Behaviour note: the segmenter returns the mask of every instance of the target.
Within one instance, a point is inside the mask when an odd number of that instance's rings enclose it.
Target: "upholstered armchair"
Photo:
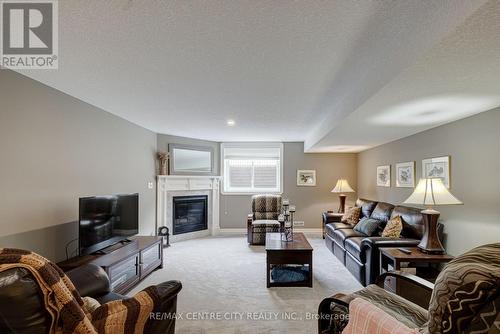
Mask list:
[[[376,284],[370,285],[363,289],[348,295],[338,294],[323,300],[319,308],[319,334],[332,333],[357,334],[382,333],[427,333],[431,334],[442,333],[475,333],[496,334],[500,333],[500,242],[478,247],[456,258],[446,265],[434,284],[413,275],[399,272],[388,272],[379,277]],[[384,283],[387,277],[392,277],[416,290],[426,290],[432,293],[427,309],[401,297],[383,289]]]
[[[265,245],[266,233],[276,232],[280,232],[280,224],[278,221],[278,217],[281,212],[282,204],[282,199],[281,195],[267,194],[252,195],[252,213],[248,215],[247,222],[247,234],[248,243],[252,245]]]

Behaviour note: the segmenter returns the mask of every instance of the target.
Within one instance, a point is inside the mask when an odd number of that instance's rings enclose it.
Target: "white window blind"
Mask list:
[[[248,144],[239,144],[231,143],[230,146],[221,145],[221,151],[223,166],[223,191],[229,193],[246,193],[269,192],[281,192],[281,167],[282,149],[281,144],[263,145],[255,144],[255,146]]]

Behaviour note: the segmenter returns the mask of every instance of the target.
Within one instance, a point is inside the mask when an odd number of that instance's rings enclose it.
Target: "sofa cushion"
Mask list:
[[[365,252],[361,252],[361,244],[364,237],[353,237],[345,240],[345,247],[346,251],[359,261],[364,264],[366,261]]]
[[[370,217],[371,218],[378,220],[382,222],[384,226],[391,217],[391,215],[395,206],[389,203],[381,202],[379,202],[374,209]]]
[[[395,206],[392,212],[391,217],[400,216],[402,220],[403,228],[401,235],[404,237],[410,238],[421,239],[423,235],[424,230],[422,210],[417,208],[402,206]]]
[[[373,236],[377,231],[381,225],[382,223],[381,221],[376,219],[364,217],[359,222],[354,228],[354,231],[361,233],[362,235],[369,236]]]
[[[361,208],[359,207],[353,207],[348,209],[342,217],[341,221],[346,223],[352,226],[355,226],[358,222],[360,218],[361,212]]]
[[[352,229],[352,226],[348,225],[350,224],[340,223],[330,223],[325,225],[325,231],[326,235],[328,235],[333,238],[334,236],[334,231],[338,229]]]
[[[377,204],[377,202],[359,198],[361,199],[357,199],[356,204],[356,206],[361,208],[361,217],[359,218],[366,217],[370,217],[371,214]]]
[[[366,236],[352,229],[339,229],[334,231],[333,238],[335,242],[339,245],[341,245],[345,250],[345,240],[352,237],[362,237]]]

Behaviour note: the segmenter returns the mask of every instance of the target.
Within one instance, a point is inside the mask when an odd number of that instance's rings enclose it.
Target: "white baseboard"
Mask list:
[[[216,235],[246,235],[247,231],[247,229],[243,228],[222,228],[217,231]],[[305,234],[305,235],[314,236],[321,236],[323,232],[321,228],[294,228],[294,232],[301,232]]]
[[[216,233],[216,235],[244,235],[247,233],[247,229],[243,228],[220,228]]]

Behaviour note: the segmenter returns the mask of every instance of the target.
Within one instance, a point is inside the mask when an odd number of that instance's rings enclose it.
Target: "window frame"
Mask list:
[[[220,155],[221,177],[221,185],[220,189],[222,195],[250,195],[263,193],[278,194],[283,194],[283,170],[284,164],[283,162],[284,158],[283,154],[284,150],[283,147],[283,143],[279,142],[225,142],[220,144]],[[226,175],[225,156],[225,148],[254,148],[259,149],[274,148],[278,148],[280,153],[279,162],[279,176],[277,180],[279,183],[279,190],[271,191],[265,190],[261,190],[254,188],[248,191],[234,191],[226,190],[226,184],[225,179]]]

